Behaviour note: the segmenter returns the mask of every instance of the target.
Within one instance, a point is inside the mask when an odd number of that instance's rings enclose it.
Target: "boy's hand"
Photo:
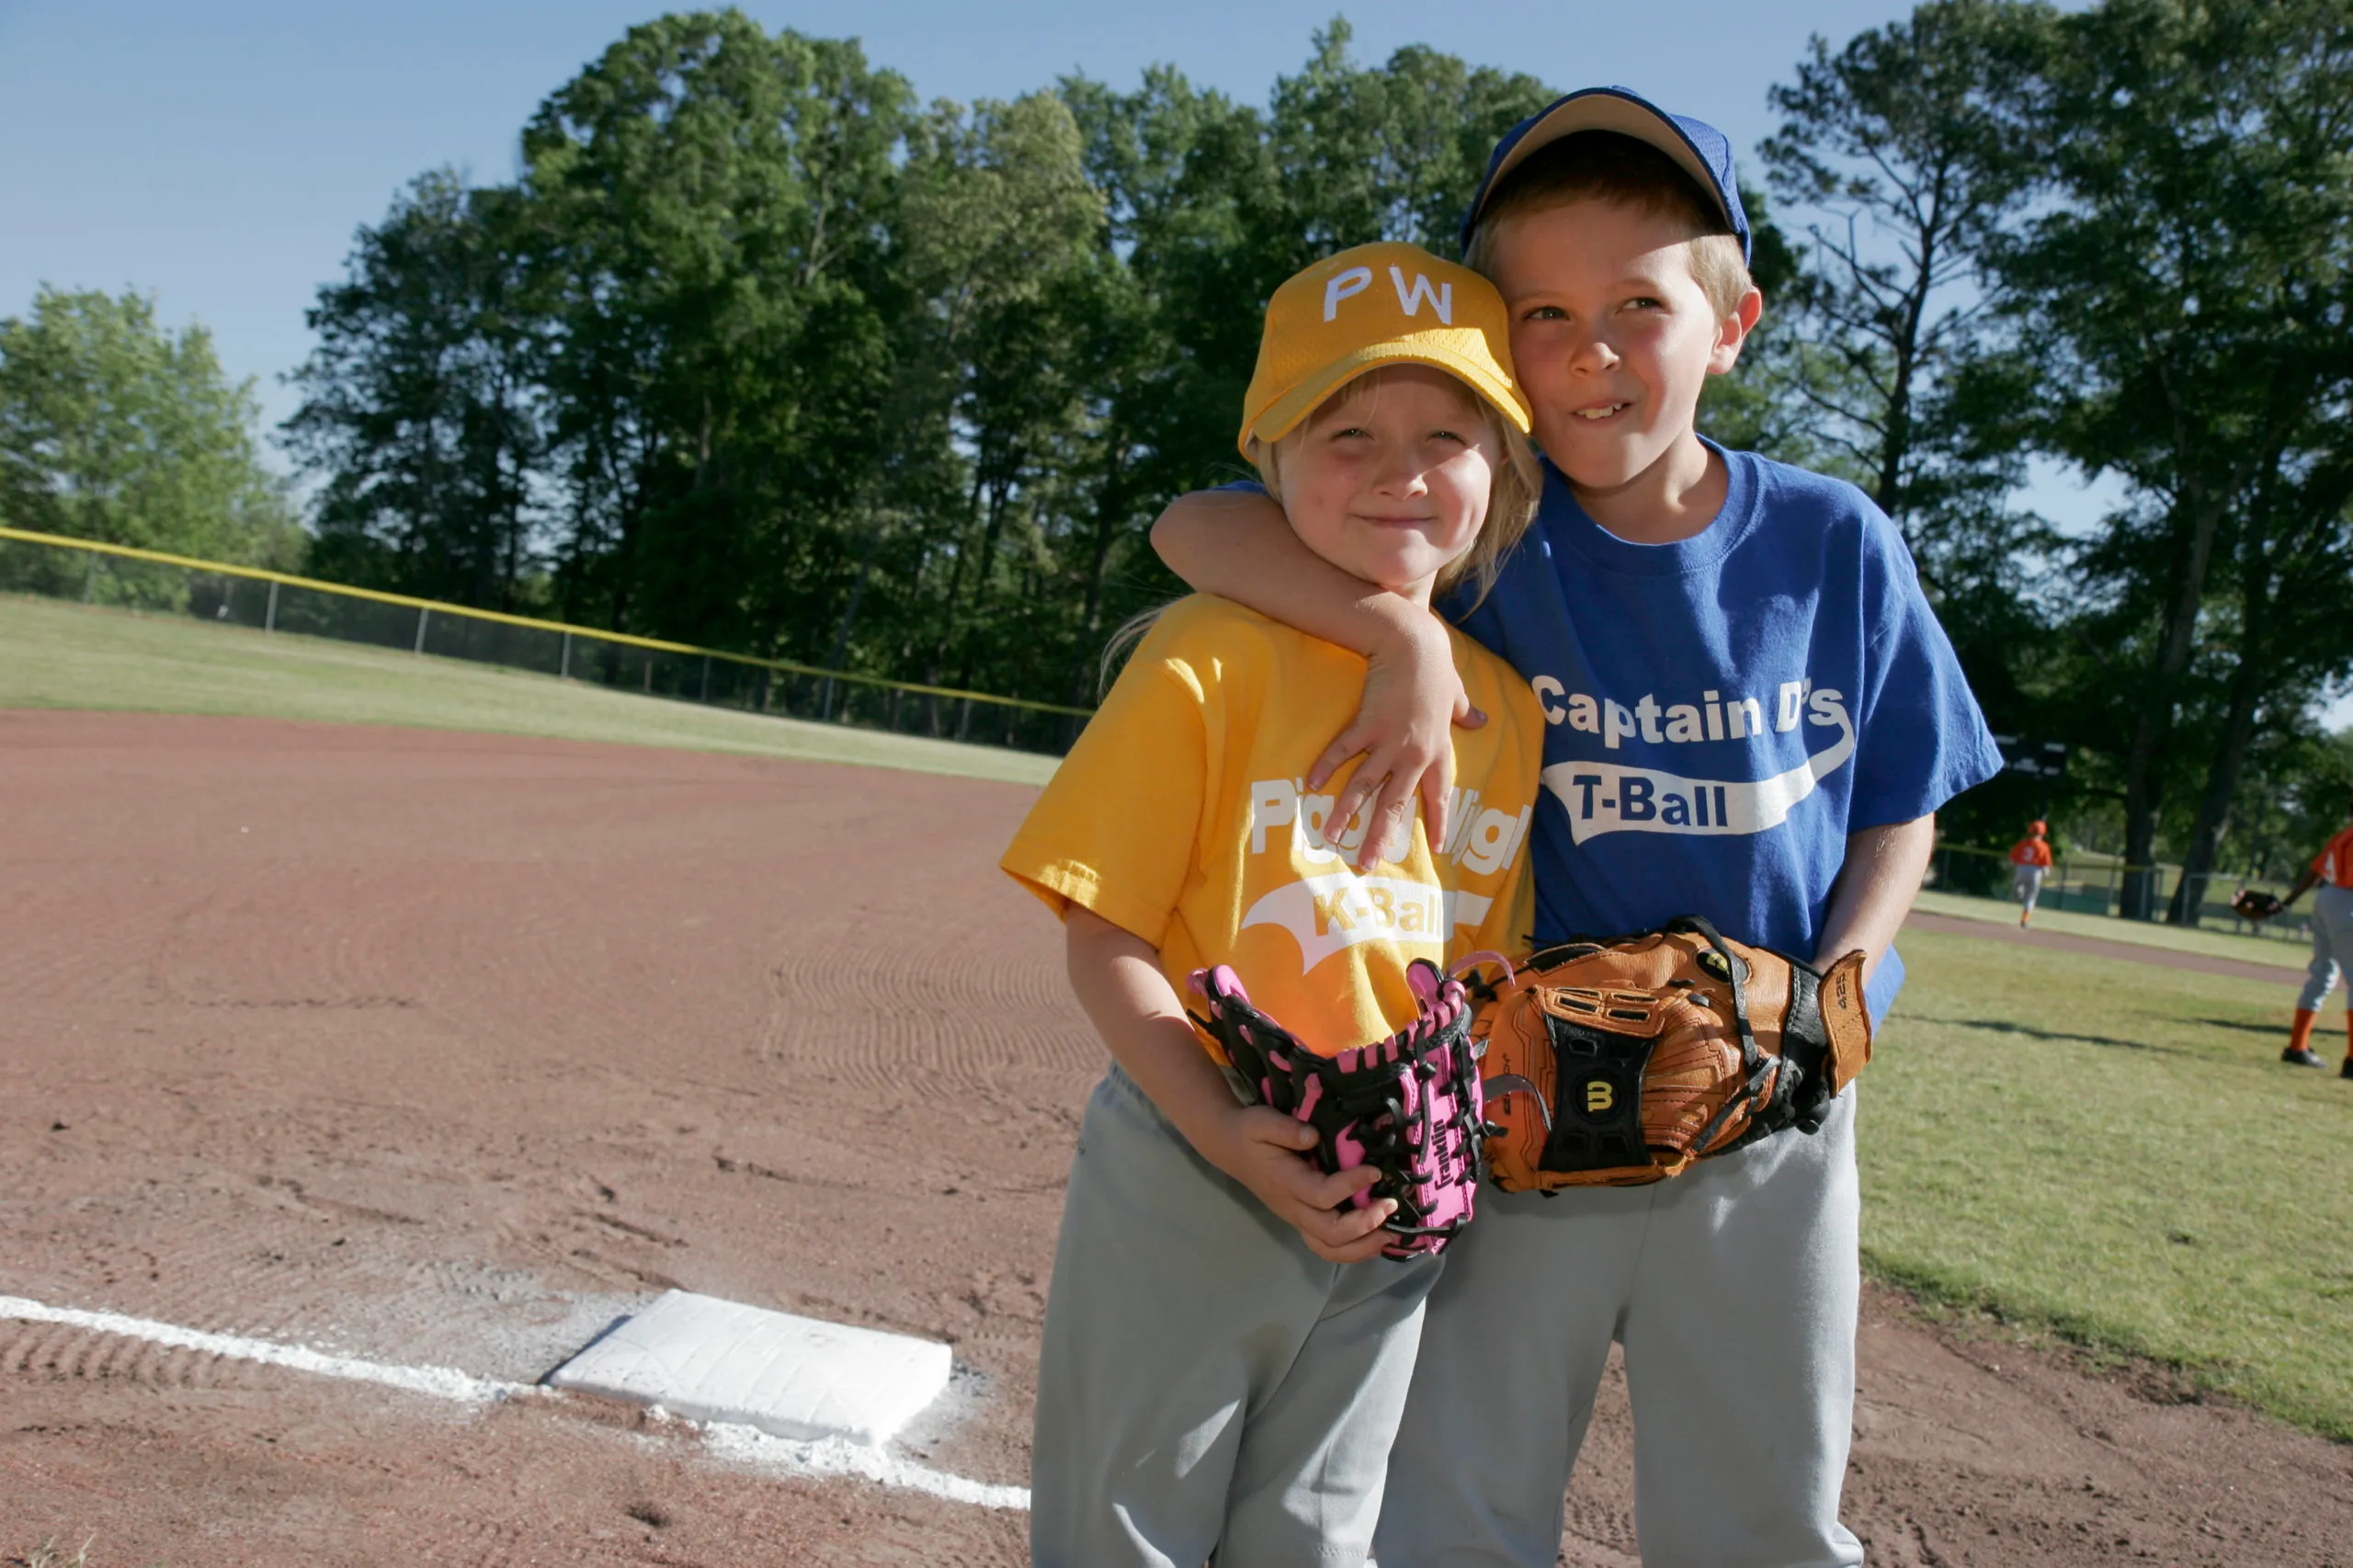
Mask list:
[[[1434,616],[1417,613],[1415,631],[1392,648],[1370,654],[1362,701],[1355,721],[1319,756],[1305,781],[1310,790],[1321,788],[1349,758],[1361,754],[1364,759],[1335,799],[1325,832],[1336,838],[1370,801],[1368,827],[1357,857],[1358,870],[1369,870],[1381,860],[1402,858],[1409,846],[1414,801],[1418,792],[1427,835],[1433,850],[1447,839],[1447,807],[1453,782],[1452,725],[1481,728],[1487,717],[1470,703],[1457,671],[1446,631]]]
[[[1199,1153],[1214,1165],[1247,1187],[1274,1215],[1296,1228],[1316,1256],[1335,1264],[1361,1261],[1379,1256],[1389,1237],[1380,1227],[1395,1213],[1396,1202],[1384,1198],[1363,1209],[1336,1207],[1380,1177],[1370,1165],[1326,1176],[1304,1154],[1316,1144],[1314,1130],[1267,1108],[1236,1106],[1195,1141]]]

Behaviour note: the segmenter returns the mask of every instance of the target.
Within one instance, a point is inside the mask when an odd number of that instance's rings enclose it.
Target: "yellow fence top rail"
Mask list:
[[[0,539],[175,566],[209,574],[238,577],[476,620],[593,639],[652,651],[722,660],[740,665],[847,683],[892,688],[922,695],[1085,717],[1093,711],[1087,709],[832,670],[790,661],[766,658],[540,619],[482,609],[378,590],[339,585],[264,568],[226,563],[143,549],[0,526]]]

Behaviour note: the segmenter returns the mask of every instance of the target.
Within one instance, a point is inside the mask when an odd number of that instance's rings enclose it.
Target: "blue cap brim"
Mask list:
[[[1727,137],[1701,120],[1670,114],[1627,89],[1613,86],[1582,89],[1564,96],[1515,127],[1499,141],[1462,221],[1461,242],[1467,249],[1480,215],[1498,183],[1532,153],[1565,136],[1586,131],[1603,131],[1633,137],[1666,153],[1711,197],[1741,245],[1745,260],[1751,256],[1751,230],[1740,199],[1732,146]]]

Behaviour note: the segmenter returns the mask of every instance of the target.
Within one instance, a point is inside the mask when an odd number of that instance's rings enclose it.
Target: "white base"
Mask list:
[[[554,1386],[661,1407],[691,1420],[748,1426],[779,1437],[805,1441],[838,1437],[867,1445],[882,1444],[939,1394],[949,1380],[951,1358],[948,1346],[908,1336],[805,1318],[674,1290],[566,1362],[547,1379]]]

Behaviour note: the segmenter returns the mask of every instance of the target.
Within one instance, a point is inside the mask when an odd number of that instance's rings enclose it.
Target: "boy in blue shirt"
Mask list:
[[[1465,218],[1466,259],[1496,281],[1510,312],[1513,352],[1548,466],[1538,521],[1482,603],[1456,607],[1464,627],[1529,678],[1548,720],[1543,792],[1533,833],[1537,942],[1636,930],[1697,912],[1735,938],[1823,960],[1863,949],[1873,1017],[1883,1017],[1903,973],[1891,944],[1927,863],[1937,807],[1999,769],[1999,756],[1894,527],[1854,487],[1713,445],[1693,428],[1705,377],[1728,371],[1760,312],[1728,142],[1711,128],[1609,87],[1570,94],[1505,137]],[[1791,1568],[1859,1564],[1861,1547],[1836,1518],[1852,1412],[1859,1207],[1851,1089],[1817,1135],[1782,1134],[1653,1187],[1486,1196],[1430,1299],[1423,1350],[1392,1461],[1377,1554],[1385,1564],[1551,1564],[1558,1552],[1564,1491],[1612,1339],[1623,1345],[1636,1432],[1637,1524],[1646,1562]],[[1364,711],[1326,752],[1308,783],[1366,754],[1333,813],[1373,802],[1364,855],[1404,829],[1417,793],[1431,834],[1444,833],[1446,726],[1464,708],[1442,644],[1383,596],[1316,571],[1265,497],[1230,491],[1181,499],[1155,528],[1155,546],[1185,578],[1370,658]]]

